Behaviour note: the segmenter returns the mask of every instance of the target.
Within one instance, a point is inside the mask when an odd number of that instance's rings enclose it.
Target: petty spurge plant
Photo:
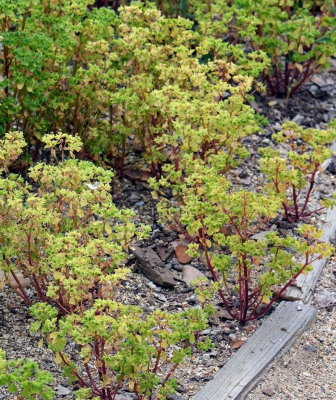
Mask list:
[[[317,259],[330,256],[333,249],[329,244],[317,242],[322,233],[308,225],[302,226],[299,231],[303,238],[299,239],[290,236],[280,237],[276,232],[268,233],[261,239],[256,239],[253,235],[265,228],[268,220],[276,216],[283,200],[276,194],[264,195],[246,191],[229,192],[229,183],[222,173],[223,155],[210,157],[208,166],[201,160],[190,157],[182,179],[181,171],[167,171],[167,175],[158,182],[151,181],[152,187],[158,191],[170,186],[176,198],[170,202],[162,196],[158,208],[164,221],[177,226],[191,242],[188,255],[200,258],[211,273],[212,281],[210,285],[200,284],[199,297],[201,301],[207,300],[213,291],[217,292],[226,310],[232,318],[238,319],[242,324],[255,319],[264,314],[286,289],[301,274],[309,270],[309,266]]]
[[[0,386],[6,387],[9,392],[16,395],[18,400],[28,399],[29,400],[41,399],[46,400],[53,400],[55,392],[47,385],[53,382],[52,375],[48,372],[40,370],[37,363],[30,360],[7,360],[5,352],[0,348]]]
[[[33,304],[17,274],[29,279],[40,299],[58,305],[61,313],[66,313],[83,306],[87,307],[96,298],[102,296],[103,286],[106,291],[111,290],[128,271],[121,266],[127,257],[126,251],[133,236],[144,237],[148,231],[147,227],[138,229],[132,221],[134,214],[131,210],[119,209],[113,204],[110,183],[113,173],[102,169],[89,162],[72,159],[65,159],[65,153],[72,155],[81,148],[80,139],[57,132],[57,134],[45,135],[46,148],[51,148],[52,155],[56,155],[56,147],[62,161],[56,165],[36,164],[28,173],[29,179],[34,183],[36,190],[12,174],[1,180],[0,249],[1,256],[0,267],[4,274],[4,281],[10,282],[10,276],[16,283],[14,290],[29,304]],[[16,144],[9,133],[5,148]]]
[[[282,151],[268,147],[259,149],[262,155],[260,162],[261,170],[266,175],[269,182],[267,186],[267,190],[277,194],[282,200],[282,206],[284,210],[285,218],[290,222],[296,222],[303,218],[308,217],[317,212],[321,211],[326,207],[335,205],[335,200],[331,198],[326,198],[322,200],[319,208],[312,210],[309,209],[309,205],[318,174],[322,170],[321,165],[334,153],[328,146],[336,138],[336,130],[332,122],[329,129],[323,130],[311,128],[305,129],[292,122],[287,122],[282,125],[282,130],[272,136],[276,142],[282,144]]]
[[[137,400],[146,399],[164,399],[176,390],[176,381],[173,377],[174,372],[195,349],[208,349],[211,345],[208,340],[199,341],[199,332],[207,327],[206,317],[208,313],[195,308],[171,314],[157,309],[153,314],[146,316],[140,307],[124,305],[113,300],[96,300],[92,307],[81,314],[76,313],[57,319],[58,311],[45,303],[36,304],[32,308],[32,314],[37,320],[32,326],[32,332],[40,329],[47,339],[49,347],[55,352],[57,361],[63,368],[67,377],[82,387],[77,394],[77,399],[92,398],[106,400],[114,400],[121,390],[127,390],[134,393]],[[79,353],[76,357],[76,350],[68,354],[67,345],[71,341],[78,345]]]
[[[120,210],[113,204],[109,184],[113,174],[88,162],[67,158],[67,152],[71,156],[82,147],[79,139],[60,132],[44,136],[46,147],[51,149],[51,155],[60,157],[61,161],[55,165],[36,164],[27,174],[36,186],[35,191],[15,176],[10,175],[0,180],[1,195],[0,236],[1,268],[3,272],[3,283],[8,283],[30,306],[35,301],[28,293],[22,278],[27,278],[35,289],[35,293],[43,303],[37,303],[31,309],[36,320],[31,327],[33,333],[40,329],[68,377],[82,388],[77,394],[77,399],[90,399],[114,400],[119,392],[126,389],[135,393],[137,399],[164,399],[175,390],[176,384],[173,375],[178,366],[196,349],[207,349],[211,345],[209,341],[199,342],[199,332],[207,327],[207,317],[212,310],[195,308],[172,314],[157,310],[153,315],[146,315],[140,307],[129,306],[115,301],[122,291],[122,282],[130,271],[123,266],[132,237],[144,238],[148,230],[147,226],[138,230],[132,220],[134,214],[129,210]],[[6,135],[4,147],[10,149],[12,144],[23,144],[22,136],[15,133]],[[78,357],[74,357],[76,351],[68,352],[69,343],[76,343],[80,350]],[[9,151],[10,160],[14,155],[15,151]],[[9,390],[15,390],[12,383]]]
[[[235,13],[230,23],[231,32],[235,31],[236,37],[244,40],[255,50],[259,49],[265,51],[271,60],[271,68],[263,71],[271,94],[289,97],[295,94],[300,87],[308,80],[311,75],[329,66],[330,58],[336,54],[336,16],[334,0],[310,0],[302,2],[301,0],[286,0],[282,1],[274,0],[255,1],[251,0],[236,0],[231,3]]]
[[[280,0],[235,0],[231,1],[221,0],[200,1],[194,0],[187,5],[197,22],[197,27],[204,34],[219,39],[225,38],[229,43],[244,43],[247,54],[251,51],[260,51],[266,53],[271,62],[271,66],[264,69],[263,73],[269,90],[272,95],[288,97],[293,96],[308,79],[312,74],[329,67],[330,59],[336,53],[336,41],[335,36],[336,28],[336,16],[334,0]]]

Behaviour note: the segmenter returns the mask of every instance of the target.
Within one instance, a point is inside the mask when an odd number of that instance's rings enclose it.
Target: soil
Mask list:
[[[286,356],[269,371],[265,379],[246,399],[264,399],[271,397],[278,399],[306,399],[335,400],[332,390],[336,391],[335,385],[336,356],[335,315],[331,312],[335,309],[331,307],[319,310],[317,321],[297,342]],[[183,240],[174,232],[160,225],[147,182],[133,181],[126,178],[113,184],[113,199],[118,206],[131,207],[136,211],[136,222],[149,224],[152,229],[151,237],[143,246],[149,247],[159,254],[161,249],[168,257],[164,260],[165,268],[173,272],[177,278],[175,288],[167,289],[156,285],[137,270],[137,260],[131,255],[128,264],[133,270],[131,277],[125,284],[125,294],[121,300],[129,304],[140,305],[147,313],[159,308],[169,311],[179,311],[185,306],[198,307],[196,298],[191,287],[183,281],[183,265],[178,260],[173,249],[178,244],[183,244]],[[254,109],[268,118],[269,122],[265,132],[257,134],[245,139],[245,143],[252,155],[232,174],[232,183],[248,189],[261,190],[263,181],[258,165],[258,147],[272,145],[272,133],[278,131],[285,119],[293,120],[306,127],[326,128],[329,121],[336,117],[336,61],[329,72],[316,76],[288,103],[284,100],[258,95],[252,105]],[[253,333],[262,322],[262,319],[253,322],[243,329],[235,321],[229,320],[223,311],[210,320],[209,329],[202,334],[208,335],[215,345],[213,349],[205,353],[196,353],[176,374],[179,384],[178,391],[170,400],[190,399],[227,361],[231,356]],[[7,287],[0,294],[0,346],[6,351],[9,358],[30,358],[38,361],[40,367],[52,372],[55,379],[53,386],[56,392],[56,399],[73,399],[73,390],[70,385],[61,375],[60,369],[54,362],[52,353],[46,347],[38,348],[40,336],[28,333],[31,321],[28,309]],[[314,203],[335,191],[336,185],[336,159],[331,162],[326,174],[321,178],[313,198]],[[324,271],[317,290],[335,290],[334,258],[328,264]],[[295,234],[295,228],[289,228],[283,221],[277,220],[270,224],[286,233],[290,230]],[[199,261],[191,261],[187,265],[194,267],[208,277],[209,273]],[[15,398],[0,387],[0,400],[9,400]],[[323,217],[315,216],[310,220],[318,226],[323,222]],[[124,393],[125,400],[132,399],[132,395]],[[219,300],[215,307],[221,310]]]

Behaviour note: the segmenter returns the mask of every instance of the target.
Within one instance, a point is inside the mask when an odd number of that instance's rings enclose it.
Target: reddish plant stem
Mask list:
[[[308,253],[306,253],[306,259],[304,264],[298,272],[290,279],[276,295],[276,296],[272,298],[270,302],[262,311],[257,314],[253,316],[251,316],[244,322],[255,320],[268,311],[274,302],[278,300],[278,299],[281,295],[297,278],[305,269],[306,267],[314,262],[320,258],[321,257],[317,257],[309,261],[308,257]]]
[[[305,202],[302,208],[301,209],[301,216],[302,216],[309,202],[311,193],[314,186],[315,182],[316,175],[318,171],[320,165],[315,163],[315,167],[311,177],[310,182],[309,188],[306,197]]]
[[[246,320],[247,313],[248,309],[248,292],[249,286],[248,282],[249,274],[247,265],[246,260],[246,254],[244,254],[243,257],[244,278],[244,287],[243,298],[240,299],[241,302],[243,302],[243,313],[240,317],[244,320]]]
[[[208,268],[215,282],[218,282],[218,279],[216,274],[213,268],[209,255],[206,243],[202,239],[201,244],[202,246],[204,251],[207,263]],[[218,292],[224,304],[227,311],[231,317],[235,319],[237,316],[238,315],[233,314],[228,304],[224,294],[222,290],[220,289],[219,288]]]
[[[299,208],[298,210],[297,196],[296,189],[294,185],[292,187],[292,193],[294,205],[295,213],[295,221],[299,221],[298,220],[300,217]]]
[[[14,289],[17,294],[21,297],[22,297],[24,301],[26,301],[27,304],[31,306],[33,304],[32,302],[26,293],[20,281],[17,277],[14,271],[12,270],[11,269],[11,274],[16,282],[18,286],[20,291],[17,291],[17,289]]]
[[[290,90],[289,97],[292,97],[300,88],[307,80],[312,73],[311,71],[310,73],[310,68],[314,61],[314,59],[310,59],[306,66],[306,68],[304,74],[301,80]]]
[[[90,387],[90,385],[86,382],[85,381],[77,372],[73,371],[72,374],[74,376],[79,380],[81,387],[91,388]],[[59,352],[59,354],[61,358],[64,363],[65,364],[69,366],[69,364],[62,353],[63,352]]]
[[[95,382],[93,378],[89,367],[87,363],[84,364],[85,370],[90,381],[91,385],[95,390],[98,394],[100,396],[102,396],[103,393],[102,392],[98,387]]]

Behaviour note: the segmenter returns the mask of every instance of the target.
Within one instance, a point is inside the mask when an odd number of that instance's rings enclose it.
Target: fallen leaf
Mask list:
[[[241,340],[237,340],[235,341],[231,344],[231,348],[234,349],[240,348],[244,343],[245,342]]]

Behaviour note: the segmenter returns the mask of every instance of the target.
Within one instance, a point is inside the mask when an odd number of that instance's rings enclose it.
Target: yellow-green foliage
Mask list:
[[[0,348],[0,386],[3,386],[7,388],[9,392],[16,395],[18,399],[35,400],[35,399],[48,400],[52,400],[54,397],[54,391],[47,385],[53,382],[52,375],[48,372],[40,370],[36,362],[29,360],[7,360],[5,352]]]
[[[273,135],[273,139],[282,146],[282,153],[277,149],[273,149],[268,147],[260,149],[262,156],[260,163],[261,171],[266,175],[269,182],[266,189],[280,196],[286,219],[290,222],[297,222],[300,218],[308,217],[315,212],[323,210],[326,207],[335,205],[335,200],[329,199],[324,199],[321,203],[321,207],[316,210],[308,210],[310,197],[315,185],[318,172],[322,171],[321,166],[333,153],[329,146],[332,141],[336,138],[336,130],[331,122],[329,129],[323,130],[311,128],[305,129],[292,122],[283,123],[282,130],[278,133]]]
[[[310,226],[303,226],[300,232],[304,238],[298,239],[290,236],[282,237],[275,232],[267,234],[263,239],[256,239],[252,236],[260,230],[265,229],[267,221],[276,217],[282,202],[282,196],[277,193],[266,195],[242,190],[231,191],[229,182],[223,174],[223,167],[226,163],[222,153],[210,157],[206,163],[198,157],[194,158],[189,155],[184,157],[183,169],[177,170],[166,168],[167,175],[158,181],[151,179],[151,186],[157,192],[162,192],[162,189],[171,188],[175,198],[170,201],[161,196],[158,208],[164,221],[178,227],[190,241],[189,252],[190,256],[199,258],[208,268],[212,277],[211,284],[201,283],[198,293],[201,302],[211,298],[211,292],[217,291],[229,315],[243,323],[257,318],[268,310],[272,304],[289,285],[302,273],[306,272],[313,261],[321,257],[329,257],[334,249],[329,244],[317,242],[321,233]],[[294,256],[290,249],[294,249]]]

